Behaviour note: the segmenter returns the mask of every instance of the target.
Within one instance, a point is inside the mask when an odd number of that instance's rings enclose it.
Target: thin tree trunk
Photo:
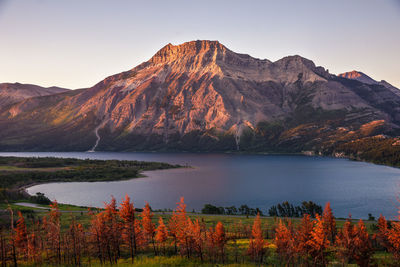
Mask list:
[[[177,254],[177,239],[175,235],[174,237],[174,244],[175,254]]]
[[[154,255],[157,256],[157,251],[156,250],[154,238],[154,233],[152,236],[152,241],[153,247]]]
[[[13,237],[14,233],[14,226],[13,215],[13,211],[9,205],[9,209],[11,214],[11,229],[12,237],[11,235],[12,241],[12,254],[14,266],[17,267],[18,265],[16,256],[16,252],[14,236]]]
[[[130,240],[130,246],[131,262],[133,265],[134,261],[134,250],[136,249],[134,243],[135,243],[131,238]]]

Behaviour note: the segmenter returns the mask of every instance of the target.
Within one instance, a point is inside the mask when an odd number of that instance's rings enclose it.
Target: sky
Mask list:
[[[0,82],[12,82],[29,83],[44,86],[58,86],[72,89],[90,87],[110,75],[128,70],[147,60],[167,43],[178,44],[193,40],[217,40],[233,51],[248,54],[254,57],[275,61],[285,56],[297,54],[312,60],[335,74],[353,70],[361,71],[377,80],[385,80],[400,88],[400,0],[338,0],[334,1],[322,0],[279,0],[274,1],[264,0],[204,0],[200,1],[182,0],[139,1],[125,0],[0,0]]]

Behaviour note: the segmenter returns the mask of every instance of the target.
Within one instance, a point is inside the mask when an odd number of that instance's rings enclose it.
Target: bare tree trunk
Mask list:
[[[11,231],[12,237],[11,235],[12,243],[12,254],[14,266],[16,267],[18,266],[16,254],[16,251],[14,237],[14,223],[13,214],[13,210],[12,210],[10,205],[8,205],[8,208],[10,212],[11,216]]]
[[[130,240],[130,246],[131,262],[133,265],[134,261],[134,252],[136,249],[136,245],[134,240],[133,241],[131,237]],[[136,238],[132,238],[134,239]]]
[[[153,233],[152,238],[152,242],[154,255],[157,256],[157,251],[155,246],[154,235]]]

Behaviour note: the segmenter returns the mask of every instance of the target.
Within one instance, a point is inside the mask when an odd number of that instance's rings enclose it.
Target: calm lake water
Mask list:
[[[370,212],[377,217],[380,213],[393,218],[397,213],[397,197],[400,192],[400,169],[360,162],[324,157],[317,157],[278,155],[201,154],[175,153],[154,153],[88,152],[48,153],[0,153],[0,156],[43,156],[103,159],[157,161],[194,166],[194,168],[154,171],[145,173],[148,177],[116,182],[93,182],[53,183],[34,186],[28,189],[29,193],[43,192],[50,198],[63,203],[90,206],[101,206],[113,195],[118,201],[127,194],[133,198],[137,207],[142,207],[147,200],[154,209],[174,208],[180,196],[184,196],[189,210],[194,209],[200,211],[204,204],[209,203],[220,206],[226,206],[246,204],[267,211],[270,206],[286,200],[295,204],[305,200],[311,200],[322,205],[330,201],[336,217],[346,217],[350,212],[354,218],[366,218]]]

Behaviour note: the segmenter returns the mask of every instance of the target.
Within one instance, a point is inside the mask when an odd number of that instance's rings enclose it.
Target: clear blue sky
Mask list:
[[[91,86],[109,75],[130,69],[140,63],[147,60],[159,49],[167,43],[179,44],[186,41],[201,39],[218,40],[233,51],[249,54],[254,57],[276,60],[288,55],[299,54],[327,68],[335,74],[355,69],[362,71],[379,81],[383,79],[400,88],[400,0],[294,0],[264,1],[206,0],[199,1],[181,0],[140,1],[104,0],[0,0],[0,82],[13,82],[30,83],[46,86],[54,85],[70,88],[79,88]]]

